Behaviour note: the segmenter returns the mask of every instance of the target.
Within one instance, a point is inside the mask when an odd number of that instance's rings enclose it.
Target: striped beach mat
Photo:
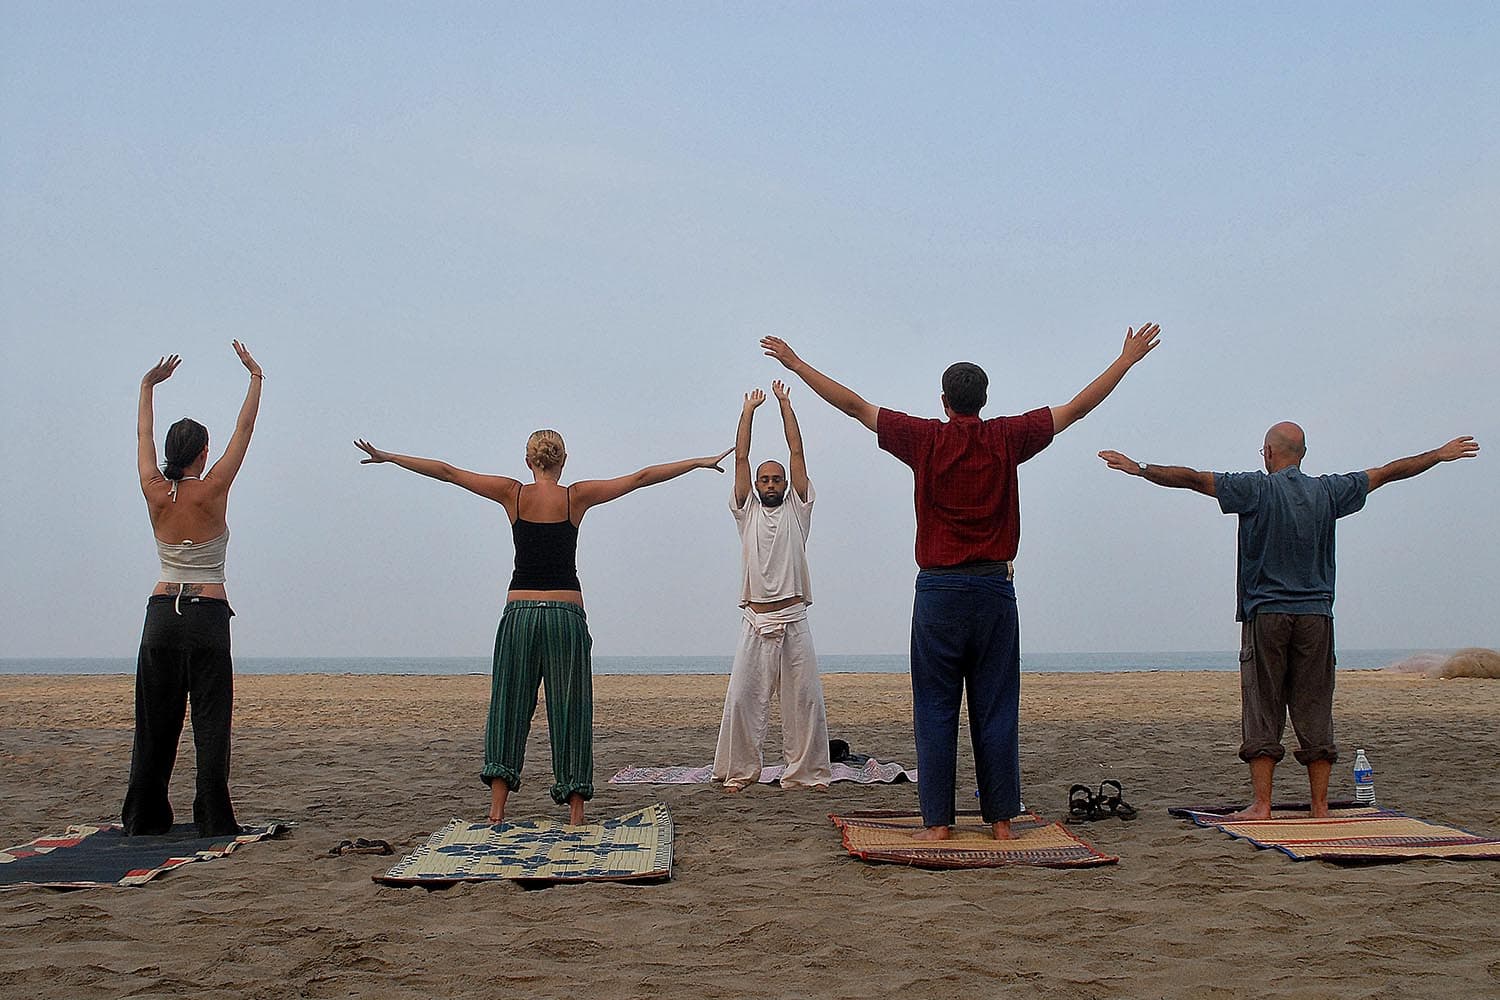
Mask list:
[[[868,811],[829,816],[842,835],[844,847],[850,854],[861,859],[940,869],[1002,867],[1017,865],[1068,868],[1115,864],[1119,859],[1101,852],[1060,823],[1050,823],[1032,813],[1024,813],[1012,819],[1013,840],[996,841],[977,811],[959,812],[951,840],[935,842],[915,842],[910,835],[924,827],[920,816],[901,811]]]
[[[392,885],[440,887],[467,881],[511,880],[536,883],[603,881],[665,881],[672,876],[674,826],[666,805],[658,803],[626,815],[592,824],[572,826],[559,821],[521,821],[497,824],[477,823],[455,819],[429,837],[428,841],[385,873],[372,876],[374,882]]]
[[[712,777],[712,765],[695,766],[626,766],[609,779],[610,784],[709,784]],[[858,767],[836,762],[831,765],[831,781],[865,784],[916,782],[917,772],[894,762],[881,762],[872,758]],[[760,784],[775,784],[785,771],[785,764],[763,767],[759,780]]]
[[[1328,818],[1312,819],[1304,808],[1273,807],[1271,819],[1263,820],[1230,821],[1224,812],[1178,809],[1168,811],[1204,827],[1216,828],[1233,838],[1246,840],[1260,848],[1274,848],[1294,859],[1345,862],[1398,861],[1420,859],[1464,860],[1500,859],[1500,839],[1488,838],[1449,826],[1428,822],[1391,810],[1353,804],[1339,804]]]
[[[0,890],[30,887],[77,889],[109,886],[138,886],[182,865],[224,857],[243,845],[278,836],[289,828],[288,823],[273,822],[242,828],[241,834],[201,838],[192,824],[180,824],[164,835],[126,837],[120,824],[73,825],[60,835],[43,837],[0,852]]]

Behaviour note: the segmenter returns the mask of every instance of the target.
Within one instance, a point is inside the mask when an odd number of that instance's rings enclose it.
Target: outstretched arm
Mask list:
[[[789,398],[789,389],[783,382],[773,381],[773,392],[779,401],[786,439],[789,450],[789,467],[790,484],[802,501],[807,501],[809,483],[802,438],[799,426]]]
[[[1149,322],[1136,330],[1128,329],[1120,355],[1110,366],[1083,389],[1067,404],[1051,407],[1054,434],[1059,434],[1093,410],[1112,392],[1132,366],[1157,346],[1160,326]]]
[[[390,463],[419,474],[459,486],[475,494],[502,504],[509,511],[509,505],[516,494],[519,482],[508,477],[482,474],[459,468],[444,461],[385,452],[376,448],[365,440],[359,439],[353,443],[368,455],[360,464],[373,464]]]
[[[142,377],[138,407],[137,435],[138,439],[138,472],[143,490],[150,481],[164,478],[157,464],[157,454],[154,441],[154,387],[171,376],[181,361],[180,357],[174,354],[163,358]]]
[[[590,480],[574,483],[571,488],[576,521],[588,508],[611,501],[643,487],[654,485],[676,478],[696,469],[710,469],[722,473],[721,462],[735,449],[727,449],[717,455],[690,459],[646,467],[634,473],[608,480]]]
[[[1429,470],[1439,463],[1476,457],[1481,447],[1472,436],[1463,436],[1452,440],[1440,447],[1418,455],[1395,460],[1377,468],[1367,470],[1369,492],[1384,484],[1413,477]]]
[[[734,500],[736,508],[743,506],[752,487],[752,477],[749,461],[753,416],[754,410],[762,404],[766,397],[763,391],[758,388],[745,395],[736,435],[734,454]]]
[[[243,463],[254,428],[259,406],[263,381],[263,372],[243,344],[236,340],[231,344],[249,373],[249,382],[246,395],[236,421],[235,429],[228,444],[220,458],[204,477],[207,481],[217,484],[221,489],[228,490]]]
[[[1162,466],[1137,462],[1116,451],[1106,450],[1098,453],[1110,468],[1145,479],[1149,482],[1166,487],[1190,489],[1211,497],[1216,496],[1214,474],[1181,466]]]
[[[845,414],[857,420],[872,431],[876,431],[879,407],[869,403],[856,393],[820,372],[800,359],[790,347],[781,338],[769,336],[762,338],[760,343],[766,354],[774,358],[799,377],[819,396]]]

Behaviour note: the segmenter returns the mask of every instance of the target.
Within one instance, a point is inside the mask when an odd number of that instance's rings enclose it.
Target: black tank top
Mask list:
[[[520,517],[521,486],[518,490],[516,506],[517,517],[512,526],[515,555],[514,571],[509,586],[510,590],[545,590],[582,591],[575,564],[579,527],[571,522],[571,496],[569,487],[567,498],[568,519],[556,522],[532,522]]]

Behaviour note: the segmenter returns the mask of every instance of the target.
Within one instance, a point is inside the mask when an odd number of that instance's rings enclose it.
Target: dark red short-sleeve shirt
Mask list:
[[[1019,545],[1020,525],[1017,467],[1049,445],[1055,435],[1050,408],[1042,407],[1018,416],[982,420],[976,416],[955,415],[951,421],[919,418],[881,407],[877,421],[878,445],[912,468],[915,482],[916,560],[920,568],[935,568],[981,561],[1004,561],[1014,559]]]

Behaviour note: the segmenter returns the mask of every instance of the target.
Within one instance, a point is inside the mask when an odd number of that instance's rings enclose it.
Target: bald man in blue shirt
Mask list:
[[[1326,817],[1329,774],[1338,754],[1333,738],[1334,647],[1332,621],[1335,570],[1334,533],[1336,519],[1361,510],[1369,493],[1386,483],[1416,476],[1443,462],[1476,456],[1480,447],[1472,437],[1459,437],[1436,449],[1360,472],[1309,477],[1299,469],[1306,450],[1305,433],[1296,423],[1281,422],[1267,431],[1262,452],[1266,472],[1216,473],[1137,462],[1114,450],[1098,453],[1109,467],[1165,487],[1190,489],[1217,499],[1224,514],[1238,514],[1237,619],[1241,624],[1242,743],[1239,755],[1250,767],[1254,801],[1232,819],[1264,819],[1270,816],[1274,768],[1284,755],[1281,739],[1289,712],[1298,741],[1296,759],[1308,768],[1312,816]]]

